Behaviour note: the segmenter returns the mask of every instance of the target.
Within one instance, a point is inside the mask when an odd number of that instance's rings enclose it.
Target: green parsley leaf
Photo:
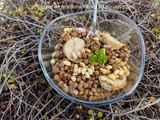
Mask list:
[[[99,64],[106,63],[108,58],[108,57],[104,52],[104,50],[100,49],[101,50],[96,50],[95,54],[92,53],[90,58],[89,59],[89,63],[98,62]]]
[[[97,56],[92,53],[89,59],[89,63],[91,63],[96,62],[97,58]]]

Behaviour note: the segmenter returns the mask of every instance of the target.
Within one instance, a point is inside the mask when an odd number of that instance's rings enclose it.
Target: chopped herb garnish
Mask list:
[[[104,50],[100,49],[101,50],[96,50],[95,54],[92,53],[89,59],[89,63],[98,62],[99,64],[106,63],[108,58],[109,57],[105,54]]]

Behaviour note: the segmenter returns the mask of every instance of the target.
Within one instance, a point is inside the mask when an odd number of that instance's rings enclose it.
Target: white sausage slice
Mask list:
[[[109,91],[114,90],[118,90],[122,88],[126,85],[126,77],[124,76],[125,77],[121,80],[122,79],[118,79],[111,81],[113,80],[106,79],[105,82],[102,78],[101,80],[101,77],[99,77],[100,85],[105,89]]]
[[[119,49],[125,44],[120,43],[120,42],[109,34],[108,33],[106,34],[102,34],[104,35],[102,41],[104,44],[108,44],[109,45],[114,49]]]
[[[84,40],[76,37],[74,38],[73,38],[69,40],[65,43],[63,51],[65,55],[66,55],[68,59],[72,61],[76,61],[77,60],[73,58],[72,53],[74,52],[76,54],[83,48],[84,48],[85,45]]]

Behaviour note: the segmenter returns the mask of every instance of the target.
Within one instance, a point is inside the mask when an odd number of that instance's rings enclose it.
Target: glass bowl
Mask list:
[[[55,46],[54,41],[58,40],[60,37],[64,28],[77,27],[87,28],[91,26],[92,24],[93,11],[77,12],[78,13],[67,14],[59,17],[51,21],[44,29],[38,44],[38,55],[40,64],[43,72],[47,80],[52,87],[60,94],[71,101],[81,104],[86,105],[94,105],[92,106],[101,105],[105,105],[117,102],[125,98],[129,95],[135,90],[139,83],[141,79],[143,73],[145,62],[145,49],[143,37],[139,29],[135,23],[127,17],[119,12],[114,10],[99,10],[97,14],[97,30],[104,31],[111,33],[113,37],[117,38],[122,43],[126,44],[130,51],[131,51],[128,63],[130,66],[130,74],[127,78],[127,82],[124,88],[114,92],[107,96],[103,98],[91,101],[82,99],[76,98],[62,91],[57,85],[53,78],[54,74],[52,70],[52,67],[50,62],[52,58],[52,53],[54,52],[54,48]]]

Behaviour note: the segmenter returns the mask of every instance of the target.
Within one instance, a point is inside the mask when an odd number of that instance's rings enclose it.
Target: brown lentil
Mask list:
[[[112,56],[111,59],[115,59],[116,57],[117,56]]]
[[[110,59],[109,63],[111,64],[115,63],[115,60],[111,59]]]
[[[120,53],[120,57],[123,58],[125,56],[124,53]]]
[[[93,83],[93,81],[87,81],[88,85],[88,88],[91,88]]]
[[[60,80],[60,76],[57,74],[55,75],[54,76],[54,80],[58,80],[56,81]]]
[[[66,79],[62,81],[64,81],[64,83],[68,83],[68,81],[70,80]]]
[[[63,81],[59,81],[58,84],[60,86],[64,85],[63,84]]]
[[[82,62],[84,62],[84,64],[88,64],[88,59],[86,59]]]
[[[53,70],[55,73],[59,73],[59,67],[58,69],[55,65],[53,68]]]
[[[90,75],[92,76],[91,80],[94,81],[97,79],[96,76],[94,76]]]
[[[91,88],[92,93],[93,92],[96,92],[96,89],[95,88]]]
[[[85,80],[87,78],[84,76],[82,76],[82,80]]]
[[[68,88],[64,87],[63,90],[66,94],[69,90]]]
[[[115,64],[113,64],[112,67],[112,71],[115,71],[117,69],[117,65]]]
[[[100,45],[100,44],[99,40],[97,40],[95,41],[96,45]]]
[[[83,59],[78,59],[74,62],[76,63],[80,63],[82,60]]]
[[[59,74],[59,76],[63,76],[64,72],[60,71]]]
[[[84,91],[80,91],[79,94],[82,95],[84,94]]]
[[[96,96],[98,96],[98,93],[96,92],[93,94]]]
[[[98,85],[95,83],[93,85],[94,88],[97,88]]]
[[[69,69],[66,71],[69,73],[72,71]]]
[[[94,82],[96,85],[99,81],[98,80],[94,80]]]
[[[94,72],[96,76],[99,76],[99,71],[97,70]]]
[[[58,61],[56,61],[55,65],[56,67],[59,66],[60,62]]]
[[[97,92],[100,93],[101,92],[100,88],[97,88]]]
[[[84,81],[80,81],[81,84],[84,84]]]
[[[90,58],[91,54],[87,54],[87,57]]]
[[[68,77],[68,73],[64,73],[64,77]]]
[[[85,52],[81,52],[81,55],[83,59],[87,59],[85,58],[87,57]]]
[[[88,95],[89,93],[89,89],[85,89],[84,92],[85,95]]]
[[[120,54],[120,51],[118,49],[114,51],[117,52],[115,53]]]
[[[74,83],[74,82],[70,80],[69,83],[69,85],[73,85]]]
[[[64,72],[65,71],[64,67],[59,69],[61,70],[60,71]]]
[[[93,46],[92,45],[91,50],[93,53],[96,51],[97,47],[98,46]]]
[[[89,99],[90,101],[93,100],[93,96],[89,96]]]
[[[86,83],[83,84],[84,88],[88,88],[88,84]]]
[[[64,68],[65,70],[69,70],[67,69],[70,67],[66,66]]]
[[[103,63],[99,65],[102,69],[103,68],[105,67],[105,64]]]
[[[78,86],[78,83],[74,83],[73,86],[75,88],[79,87]]]
[[[83,87],[83,84],[80,83],[78,86],[78,88],[80,91]]]
[[[67,77],[68,78],[69,78],[70,80],[71,76],[69,73]]]
[[[85,99],[87,99],[87,96],[85,95],[81,96]]]
[[[76,80],[78,82],[82,81],[80,80],[82,79],[78,77]]]
[[[93,92],[91,91],[89,91],[89,95],[93,95]]]
[[[86,36],[86,32],[82,32],[81,36],[84,37]]]

